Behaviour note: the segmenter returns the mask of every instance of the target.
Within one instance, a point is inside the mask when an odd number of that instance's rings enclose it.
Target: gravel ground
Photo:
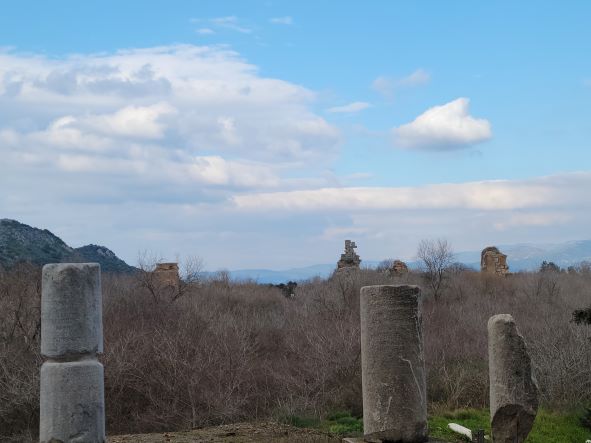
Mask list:
[[[214,442],[219,443],[273,442],[280,443],[339,443],[343,440],[337,436],[310,429],[297,428],[282,424],[267,422],[263,423],[239,423],[179,432],[172,432],[156,434],[145,434],[110,436],[107,443],[137,443],[141,442],[152,443],[160,442],[177,443]]]

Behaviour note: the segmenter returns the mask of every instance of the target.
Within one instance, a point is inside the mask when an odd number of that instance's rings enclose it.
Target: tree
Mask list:
[[[155,271],[158,264],[163,260],[158,256],[144,251],[139,254],[138,261],[139,270],[135,275],[138,281],[140,287],[147,290],[151,295],[155,303],[172,303],[187,294],[191,288],[197,288],[203,279],[203,261],[200,257],[194,256],[189,256],[182,260],[177,256],[175,264],[178,266],[178,273],[176,277],[176,282],[169,282],[165,277],[164,281]]]
[[[419,244],[417,252],[417,257],[422,263],[422,269],[424,273],[425,279],[435,298],[438,299],[440,294],[443,289],[445,281],[447,277],[448,270],[453,261],[454,255],[451,246],[447,240],[441,239],[435,240],[422,240]]]
[[[578,324],[587,324],[591,325],[591,307],[590,307],[586,309],[576,310],[573,313],[573,321]]]
[[[543,261],[540,267],[539,272],[543,273],[546,272],[560,273],[561,271],[560,267],[553,262],[551,262]]]

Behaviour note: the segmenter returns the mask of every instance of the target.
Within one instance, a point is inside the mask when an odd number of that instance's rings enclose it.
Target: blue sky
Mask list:
[[[167,259],[191,255],[201,255],[208,268],[287,267],[337,260],[344,238],[356,239],[362,259],[412,258],[420,238],[447,237],[457,250],[478,249],[489,244],[524,242],[544,243],[588,238],[591,174],[589,107],[591,99],[591,4],[582,1],[561,5],[554,2],[275,2],[271,1],[65,2],[22,2],[5,4],[0,19],[0,177],[0,215],[52,230],[70,244],[103,243],[132,264],[140,251],[148,250]]]

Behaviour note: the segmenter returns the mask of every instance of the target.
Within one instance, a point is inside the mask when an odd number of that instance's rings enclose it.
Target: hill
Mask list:
[[[136,269],[129,265],[115,255],[112,251],[105,247],[91,244],[78,248],[73,248],[69,246],[62,240],[48,230],[35,228],[17,221],[8,219],[0,219],[0,265],[4,267],[10,267],[19,262],[28,262],[39,265],[50,263],[69,262],[98,262],[104,272],[132,272]]]

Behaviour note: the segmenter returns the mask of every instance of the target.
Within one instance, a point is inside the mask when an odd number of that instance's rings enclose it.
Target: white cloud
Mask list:
[[[332,113],[354,113],[368,108],[372,105],[366,102],[353,102],[346,105],[338,106],[327,109],[327,112]]]
[[[407,76],[397,80],[396,85],[400,87],[411,87],[418,86],[426,84],[430,81],[430,76],[425,70],[421,69],[417,69],[416,71]]]
[[[195,179],[203,183],[209,184],[252,188],[263,187],[275,187],[279,185],[280,181],[278,177],[272,173],[266,165],[257,164],[253,162],[248,162],[228,161],[218,156],[206,156],[204,157],[195,157],[192,162],[188,167],[190,175]]]
[[[177,112],[175,108],[165,103],[158,103],[150,106],[127,106],[122,108],[111,114],[107,114],[90,116],[86,116],[80,119],[80,126],[86,129],[95,132],[113,136],[124,136],[151,139],[163,139],[166,126],[161,119],[167,116],[176,114]]]
[[[287,25],[291,25],[293,24],[293,20],[291,16],[284,16],[280,17],[274,17],[269,20],[270,23],[274,24]]]
[[[112,54],[80,55],[58,58],[4,52],[0,55],[0,182],[13,190],[11,199],[30,202],[36,208],[37,193],[31,192],[33,188],[53,188],[57,200],[86,199],[104,202],[173,200],[177,202],[215,202],[224,206],[231,193],[246,190],[292,189],[303,186],[320,186],[328,182],[318,173],[329,166],[337,153],[340,131],[312,111],[316,93],[296,84],[260,75],[257,68],[224,47],[181,45],[120,51]],[[0,210],[8,215],[12,208],[0,199]]]
[[[205,28],[200,28],[196,30],[197,33],[201,35],[208,35],[215,34],[215,31],[210,28],[204,27]]]
[[[517,227],[538,226],[542,227],[563,224],[573,220],[573,215],[562,212],[549,212],[543,211],[541,212],[534,212],[514,213],[503,219],[499,220],[494,223],[494,227],[499,230],[513,229]]]
[[[412,73],[405,77],[397,78],[386,76],[379,76],[375,79],[373,81],[371,85],[372,89],[387,98],[392,99],[396,91],[400,89],[419,86],[426,84],[430,81],[430,75],[424,69],[417,69]]]
[[[432,107],[419,116],[412,122],[393,129],[394,141],[396,145],[403,148],[437,150],[444,150],[457,149],[488,140],[492,137],[491,124],[485,119],[475,118],[469,115],[469,100],[465,98],[459,98],[443,105]]]
[[[226,17],[221,17],[210,19],[210,22],[215,26],[228,29],[242,33],[247,34],[251,33],[252,29],[242,25],[239,20],[236,16],[224,16]]]
[[[387,97],[391,97],[394,91],[394,87],[392,79],[384,76],[380,76],[374,79],[371,85],[372,89],[381,94]]]
[[[591,202],[584,192],[576,191],[578,185],[584,189],[591,184],[591,173],[578,173],[545,177],[536,179],[517,181],[504,180],[472,182],[457,184],[439,184],[414,187],[400,187],[396,188],[370,187],[325,188],[321,189],[235,195],[232,200],[238,209],[253,211],[286,210],[298,212],[317,211],[344,211],[348,212],[396,210],[439,210],[462,209],[490,211],[501,211],[529,208],[540,208],[565,205],[583,201],[589,204]]]
[[[162,146],[207,154],[216,153],[272,162],[283,161],[304,163],[333,157],[340,136],[338,130],[310,110],[309,105],[316,98],[314,93],[300,86],[281,80],[259,76],[257,69],[228,49],[184,45],[123,51],[113,54],[65,57],[57,59],[0,52],[0,112],[2,116],[0,131],[22,141],[31,140],[36,136],[44,145],[53,144],[57,147],[80,145],[80,149],[114,143],[115,139],[123,137],[156,141]],[[131,147],[119,141],[119,150],[124,152]],[[21,146],[23,150],[37,150],[35,146]]]

